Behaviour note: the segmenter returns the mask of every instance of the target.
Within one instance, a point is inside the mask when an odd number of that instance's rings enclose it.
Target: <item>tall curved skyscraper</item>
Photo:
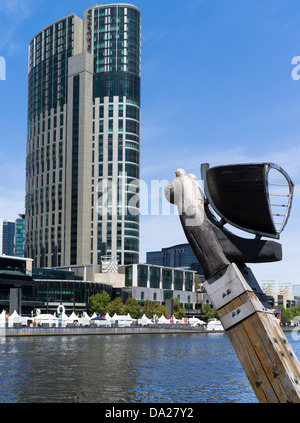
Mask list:
[[[54,267],[70,265],[100,264],[102,254],[119,258],[119,264],[137,263],[139,259],[139,189],[140,167],[140,10],[134,6],[126,4],[112,4],[103,6],[97,5],[85,10],[83,19],[73,14],[50,25],[37,34],[30,43],[29,52],[28,119],[26,177],[26,238],[27,254],[35,260],[34,265],[40,267]]]

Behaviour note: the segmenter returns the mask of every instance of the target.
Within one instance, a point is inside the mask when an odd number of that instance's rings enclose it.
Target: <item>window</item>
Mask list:
[[[145,266],[138,266],[138,286],[141,287],[147,287],[147,280],[148,268]]]
[[[175,271],[174,272],[174,290],[182,290],[183,286],[183,272]]]
[[[191,273],[186,272],[185,275],[185,290],[188,291],[192,291],[193,285],[193,274]]]
[[[131,119],[139,120],[139,109],[137,107],[129,105],[127,105],[126,108],[126,117],[133,118]]]
[[[125,160],[126,162],[130,162],[139,164],[139,151],[138,151],[134,149],[126,149],[126,155]]]
[[[125,250],[138,251],[139,249],[139,242],[137,238],[125,237],[124,242],[124,248]]]
[[[125,171],[127,175],[127,177],[139,178],[139,169],[138,165],[130,164],[125,164]]]
[[[129,267],[125,267],[125,285],[128,286],[132,286],[132,268],[130,265]]]
[[[160,280],[160,269],[158,268],[150,268],[150,287],[153,288],[159,288]]]
[[[135,134],[139,135],[139,123],[133,120],[130,120],[126,119],[126,132],[134,133]]]
[[[170,290],[172,286],[172,271],[170,270],[164,270],[163,268],[162,272],[162,276],[163,288],[164,289]]]

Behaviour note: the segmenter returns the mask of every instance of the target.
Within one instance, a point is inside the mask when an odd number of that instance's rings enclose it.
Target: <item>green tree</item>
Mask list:
[[[294,306],[296,307],[291,307],[290,309],[293,317],[298,316],[300,316],[300,306]]]
[[[283,308],[282,312],[281,319],[283,322],[288,322],[294,317],[292,312],[291,309],[287,308]]]
[[[180,305],[179,300],[178,298],[175,298],[174,303],[174,317],[178,319],[180,319],[184,317],[185,316],[185,312],[184,308]]]
[[[121,298],[119,297],[116,298],[108,304],[107,308],[107,312],[109,313],[111,317],[116,313],[118,315],[122,315],[126,312],[125,311],[124,305]]]
[[[199,275],[195,275],[195,290],[201,289],[200,288],[200,287],[202,283],[202,281]]]
[[[167,307],[156,302],[154,310],[154,314],[155,314],[159,317],[161,317],[163,315],[167,318],[169,318],[170,317],[168,313]]]
[[[106,313],[107,311],[108,305],[111,300],[110,296],[107,292],[103,291],[102,294],[98,293],[90,298],[90,309],[91,313],[95,313],[98,315],[102,315]]]
[[[142,308],[141,306],[135,298],[128,298],[125,305],[124,310],[125,308],[125,314],[127,314],[129,313],[132,318],[136,319],[140,316],[142,312]]]
[[[202,317],[204,320],[208,319],[212,319],[214,318],[219,319],[218,313],[216,311],[210,304],[204,304],[203,307],[203,312]]]
[[[142,308],[142,312],[141,313],[146,315],[148,318],[152,319],[155,314],[155,303],[154,303],[148,299],[147,299],[144,304]]]

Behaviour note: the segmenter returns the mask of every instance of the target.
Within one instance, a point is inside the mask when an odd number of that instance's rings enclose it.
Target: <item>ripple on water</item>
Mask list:
[[[1,355],[0,360],[0,402],[85,402],[108,403],[142,402],[155,403],[163,402],[167,403],[238,402],[258,402],[231,345],[225,334],[177,334],[173,335],[86,336],[68,337],[56,337],[8,338],[0,342]]]

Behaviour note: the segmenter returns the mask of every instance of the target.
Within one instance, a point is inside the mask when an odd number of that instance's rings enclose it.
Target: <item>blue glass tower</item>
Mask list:
[[[7,220],[8,221],[3,221],[3,228],[2,249],[2,254],[4,254],[10,256],[14,256],[15,230],[15,221],[11,221]]]

